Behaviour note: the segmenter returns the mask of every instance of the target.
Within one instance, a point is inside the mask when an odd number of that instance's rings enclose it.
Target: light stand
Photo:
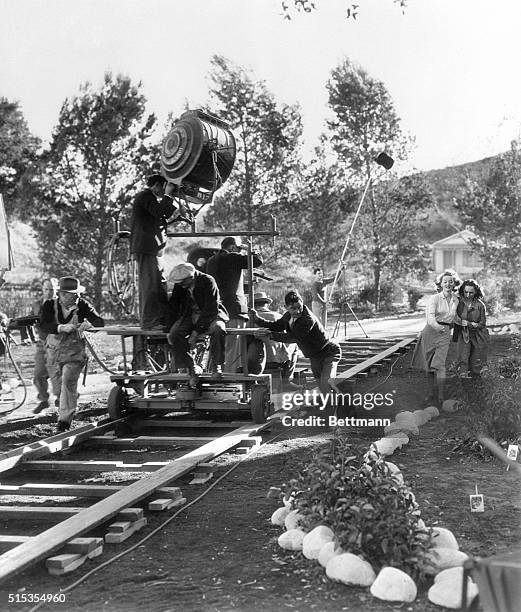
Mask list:
[[[329,294],[331,296],[333,295],[334,289],[342,270],[344,267],[344,260],[354,228],[362,207],[364,201],[372,181],[371,170],[366,184],[348,233],[341,257],[338,264],[334,279]],[[387,170],[391,168],[394,164],[394,160],[384,152],[382,152],[375,158],[375,162]],[[365,336],[365,337],[369,337],[362,326],[359,320],[347,301],[346,304]]]

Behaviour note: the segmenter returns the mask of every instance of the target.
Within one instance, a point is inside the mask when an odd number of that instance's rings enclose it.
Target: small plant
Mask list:
[[[513,379],[519,379],[521,376],[521,359],[516,357],[506,357],[501,359],[498,365],[498,370],[499,374],[502,378]]]
[[[461,398],[463,421],[459,423],[458,428],[453,437],[455,445],[451,452],[462,454],[471,454],[487,460],[492,458],[488,450],[479,442],[479,438],[483,436],[490,437],[502,446],[506,446],[510,443],[517,443],[521,438],[521,378],[519,374],[520,365],[514,366],[512,358],[505,358],[483,378],[480,384],[476,384],[469,388],[465,396]]]
[[[329,526],[335,534],[342,549],[363,557],[377,569],[387,565],[399,568],[411,575],[415,579],[422,579],[427,565],[424,555],[431,545],[431,533],[417,527],[420,513],[413,494],[408,487],[394,479],[386,463],[373,448],[361,457],[353,454],[349,444],[338,438],[333,438],[331,447],[320,452],[303,469],[298,477],[288,482],[284,487],[285,496],[304,518],[306,528],[311,529],[320,524]]]

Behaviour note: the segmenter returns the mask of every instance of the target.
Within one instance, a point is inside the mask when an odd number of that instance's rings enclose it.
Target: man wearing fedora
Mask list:
[[[243,328],[248,318],[247,302],[244,290],[243,270],[248,269],[248,255],[240,253],[243,247],[240,238],[226,237],[221,241],[221,250],[207,260],[206,272],[215,278],[221,297],[222,301],[229,315],[228,328]],[[226,339],[225,371],[230,372],[237,372],[240,365],[240,336],[229,334]],[[252,253],[253,267],[257,267],[263,264],[262,258],[256,253]]]
[[[175,367],[180,370],[187,370],[194,384],[195,370],[193,357],[190,352],[194,347],[200,335],[206,334],[210,335],[210,355],[214,372],[221,372],[224,361],[225,337],[225,324],[229,319],[228,314],[221,301],[219,291],[215,280],[209,275],[199,271],[190,263],[183,263],[174,267],[169,275],[169,279],[174,285],[168,305],[166,320],[170,327],[167,337],[168,341],[172,346],[172,350]]]
[[[58,432],[69,430],[77,406],[78,392],[78,380],[87,360],[84,336],[85,331],[94,327],[104,327],[104,321],[89,302],[79,296],[85,289],[79,282],[77,278],[67,276],[59,279],[58,294],[56,298],[47,300],[43,303],[40,317],[40,329],[47,334],[46,345],[50,354],[49,365],[49,374],[53,383],[53,388],[59,389]]]
[[[266,361],[265,370],[280,370],[283,386],[287,388],[298,387],[291,381],[295,370],[298,353],[298,346],[294,343],[286,343],[280,342],[267,338],[263,338],[266,355]],[[264,292],[256,292],[254,295],[254,308],[260,317],[267,321],[273,322],[281,318],[281,314],[270,309],[269,306],[272,302],[271,298]]]
[[[166,231],[167,227],[167,221],[177,210],[173,197],[175,190],[175,185],[168,182],[161,174],[153,174],[147,177],[147,187],[136,195],[133,203],[130,226],[130,235],[131,251],[137,263],[138,273],[140,316],[140,325],[143,330],[164,330],[164,315],[168,299],[166,282],[163,272],[162,255],[167,239]]]

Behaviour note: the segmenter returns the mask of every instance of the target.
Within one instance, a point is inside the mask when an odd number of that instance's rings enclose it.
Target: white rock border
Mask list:
[[[383,581],[390,597],[387,601],[399,601],[410,603],[416,598],[416,584],[404,571],[393,568],[383,567],[377,577],[367,561],[351,553],[347,553],[337,546],[333,531],[327,538],[318,551],[315,544],[311,553],[304,556],[318,561],[325,569],[328,577],[344,584],[352,586],[358,582],[349,579],[338,578],[337,571],[331,569],[339,567],[344,559],[367,566],[364,575],[364,586],[368,587],[375,598],[386,599],[382,594],[381,585]],[[393,423],[384,428],[384,437],[371,443],[366,454],[370,457],[377,451],[381,458],[392,455],[396,449],[404,446],[410,442],[409,435],[419,435],[419,427],[440,415],[439,409],[433,405],[421,410],[398,412]],[[279,545],[284,548],[295,551],[302,551],[303,543],[307,537],[309,542],[315,530],[322,531],[329,528],[325,526],[318,526],[307,535],[301,528],[302,516],[295,510],[290,510],[291,502],[284,499],[284,506],[275,510],[270,518],[273,525],[285,526],[286,530],[278,539]],[[459,548],[456,538],[448,529],[434,526],[433,530],[439,545],[431,549],[431,556],[441,557],[440,553],[457,558],[451,568],[460,567],[466,556]],[[428,599],[436,605],[441,605],[432,599],[437,599],[436,594],[440,589],[440,582],[436,580],[438,576],[443,580],[443,573],[447,572],[446,565],[441,569],[435,567],[428,575],[434,576],[434,582],[429,591]],[[398,466],[384,460],[389,470],[391,477],[402,485],[404,476]],[[393,577],[407,586],[402,599],[391,599],[395,597],[400,597],[401,587],[393,582]],[[418,524],[419,529],[428,529],[420,517]],[[472,597],[476,594],[471,591],[468,595]],[[415,499],[414,492],[410,494]],[[378,583],[373,587],[378,578]]]

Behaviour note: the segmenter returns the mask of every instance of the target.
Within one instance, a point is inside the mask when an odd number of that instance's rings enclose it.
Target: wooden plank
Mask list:
[[[244,425],[244,421],[221,421],[223,422],[208,420],[184,420],[173,414],[173,416],[161,421],[161,423],[167,422],[169,426],[177,428],[202,429],[236,429]],[[131,426],[138,428],[144,427],[150,422],[155,420],[153,419],[148,420],[140,419],[131,421]]]
[[[0,506],[0,516],[3,518],[15,518],[19,520],[52,519],[61,520],[65,517],[73,516],[80,512],[82,508],[75,507],[43,506]]]
[[[102,538],[91,537],[89,538],[75,538],[64,545],[59,551],[63,553],[88,554],[104,542]],[[28,541],[32,539],[32,536],[10,535],[2,535],[0,538],[0,550],[8,549]]]
[[[149,436],[140,436],[133,438],[122,438],[102,436],[96,436],[89,439],[85,445],[97,445],[121,447],[125,448],[146,447],[169,447],[176,446],[179,441],[209,441],[214,439],[219,436],[204,437],[190,436],[161,437]]]
[[[168,464],[168,462],[149,462],[141,464],[126,464],[121,461],[56,461],[43,460],[39,461],[28,461],[23,463],[22,467],[33,470],[44,471],[55,470],[59,471],[100,472],[114,471],[125,472],[151,472],[160,469]]]
[[[149,503],[148,508],[151,511],[162,511],[183,505],[186,503],[187,499],[182,497],[176,500],[168,499],[157,499]]]
[[[40,560],[49,556],[55,551],[61,548],[66,542],[87,532],[118,514],[122,509],[135,504],[147,497],[153,492],[192,470],[199,463],[208,461],[224,453],[245,438],[256,434],[271,425],[267,423],[260,425],[249,423],[243,427],[192,451],[184,456],[174,460],[145,479],[134,482],[124,489],[98,502],[36,536],[29,541],[23,543],[0,556],[0,583]]]
[[[108,485],[40,484],[33,484],[30,483],[22,485],[0,485],[0,495],[8,495],[27,496],[32,495],[54,497],[62,496],[67,497],[105,498],[114,493],[124,489],[124,486]],[[181,495],[181,491],[179,487],[164,487],[156,492],[164,497],[168,497],[174,499]]]
[[[132,536],[135,532],[139,530],[147,524],[147,518],[143,518],[136,521],[128,523],[128,527],[122,531],[110,531],[106,534],[104,539],[107,544],[115,544],[120,543]],[[116,526],[116,523],[112,524]]]
[[[90,437],[113,429],[118,423],[122,423],[127,420],[123,418],[115,421],[110,421],[110,419],[104,419],[101,424],[92,424],[55,435],[33,443],[28,445],[22,445],[10,451],[0,454],[0,472],[6,471],[30,459],[34,459],[61,451],[79,444]]]
[[[337,375],[336,377],[329,380],[330,385],[338,392],[342,392],[339,387],[342,383],[367,370],[372,366],[380,361],[384,358],[396,352],[399,348],[404,348],[416,340],[416,336],[412,336],[401,341],[371,358],[366,360],[360,364],[349,369]]]
[[[137,429],[148,428],[163,428],[167,427],[174,428],[178,428],[179,426],[174,420],[166,419],[149,419],[145,420],[137,420],[131,425]],[[246,421],[241,422],[239,421],[234,421],[235,426],[243,426]],[[223,427],[227,427],[224,424]]]

